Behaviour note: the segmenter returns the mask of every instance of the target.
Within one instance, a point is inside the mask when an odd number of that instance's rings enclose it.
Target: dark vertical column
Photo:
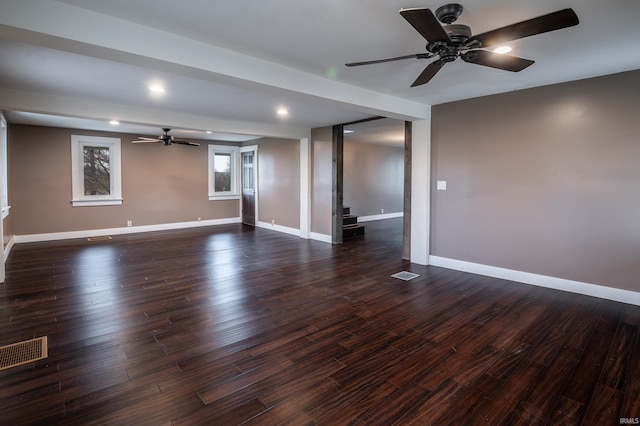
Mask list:
[[[411,250],[411,184],[412,162],[412,123],[405,120],[404,156],[404,181],[403,234],[403,249],[402,258],[406,260],[410,260]]]
[[[333,174],[332,197],[332,244],[341,244],[343,241],[343,149],[344,125],[334,125],[332,132],[332,170]]]

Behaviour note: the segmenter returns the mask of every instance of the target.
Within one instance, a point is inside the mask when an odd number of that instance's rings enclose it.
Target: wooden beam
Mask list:
[[[406,260],[410,260],[411,250],[411,183],[412,161],[412,123],[409,121],[405,121],[404,154],[404,195],[403,218],[403,243],[402,258]]]
[[[343,240],[343,161],[344,125],[334,125],[332,131],[332,173],[333,177],[332,194],[332,244],[342,244]]]

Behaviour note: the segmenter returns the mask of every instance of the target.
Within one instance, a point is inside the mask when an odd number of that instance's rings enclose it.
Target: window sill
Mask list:
[[[4,219],[9,216],[9,211],[11,207],[12,206],[4,206],[6,207],[2,207],[2,219]]]
[[[97,206],[103,206],[122,205],[124,199],[111,199],[107,200],[70,200],[73,207]]]
[[[236,194],[233,194],[229,195],[209,195],[209,197],[208,197],[210,201],[223,200],[238,200],[240,199],[240,195]]]

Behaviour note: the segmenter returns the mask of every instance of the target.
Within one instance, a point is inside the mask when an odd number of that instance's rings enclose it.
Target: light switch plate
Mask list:
[[[446,190],[447,181],[437,181],[437,190]]]

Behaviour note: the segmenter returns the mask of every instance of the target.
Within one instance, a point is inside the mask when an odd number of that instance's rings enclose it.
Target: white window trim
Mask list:
[[[8,142],[7,137],[7,124],[4,116],[0,113],[0,159],[2,170],[2,186],[0,189],[1,218],[4,219],[9,215],[10,207],[8,204],[8,153],[7,146]]]
[[[235,200],[240,199],[240,163],[239,148],[235,146],[212,145],[208,145],[208,200]],[[215,185],[214,156],[219,153],[230,154],[231,156],[231,191],[215,192]]]
[[[96,206],[121,205],[123,201],[121,193],[121,140],[117,138],[100,137],[96,136],[71,135],[72,171],[72,198],[71,202],[74,207],[83,206]],[[107,195],[84,195],[84,174],[83,167],[84,163],[83,154],[85,146],[102,147],[107,147],[110,151],[110,172],[111,194]]]

